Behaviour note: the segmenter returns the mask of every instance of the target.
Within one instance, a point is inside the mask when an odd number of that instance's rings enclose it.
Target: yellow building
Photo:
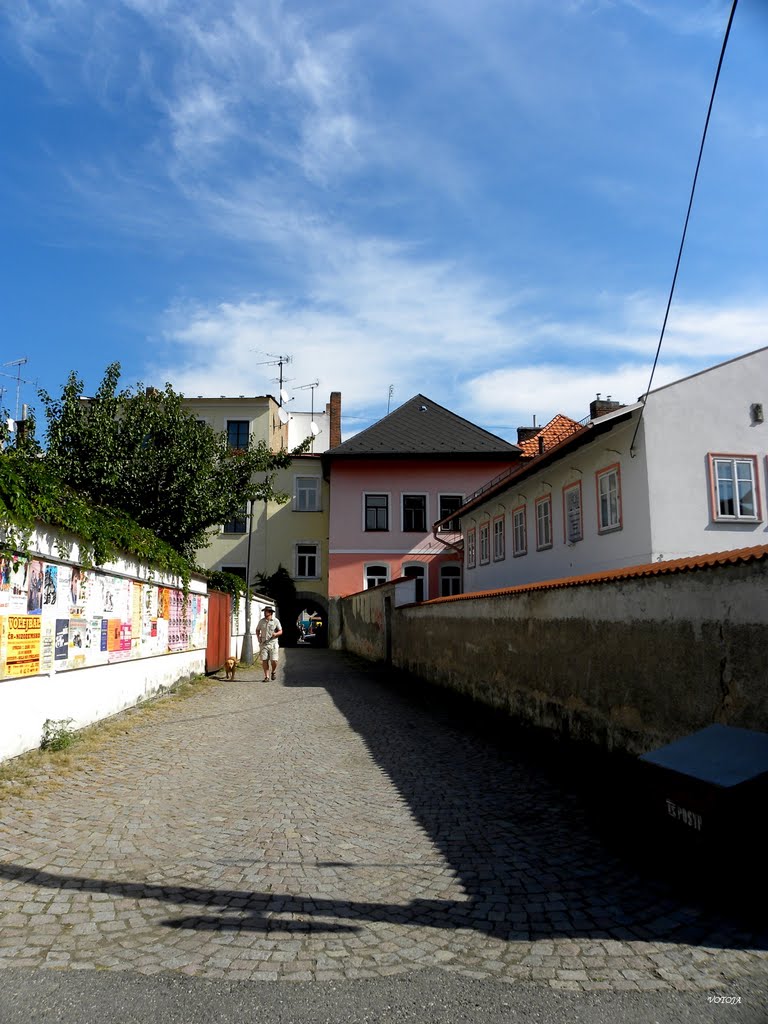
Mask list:
[[[282,565],[294,581],[297,594],[296,609],[279,609],[286,626],[294,623],[302,611],[317,612],[327,621],[328,569],[328,483],[323,477],[320,453],[340,442],[340,394],[335,391],[325,409],[317,414],[289,413],[271,396],[203,398],[185,399],[185,405],[195,416],[226,436],[231,448],[245,447],[250,442],[266,441],[272,451],[296,447],[306,436],[313,436],[312,447],[317,450],[293,458],[290,466],[275,473],[275,489],[288,495],[290,499],[283,504],[271,501],[254,501],[252,510],[244,506],[239,516],[211,531],[211,545],[196,551],[197,562],[204,568],[229,572],[245,578],[249,564],[252,585],[257,574],[271,575]]]

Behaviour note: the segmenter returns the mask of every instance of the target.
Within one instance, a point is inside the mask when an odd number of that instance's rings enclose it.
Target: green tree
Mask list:
[[[94,398],[84,398],[82,379],[73,371],[58,399],[40,390],[47,423],[44,459],[53,474],[97,505],[120,510],[185,556],[192,558],[196,549],[206,546],[210,528],[240,515],[245,502],[252,499],[284,501],[289,497],[274,490],[274,473],[290,464],[291,456],[305,450],[309,440],[294,451],[271,452],[266,442],[251,443],[246,449],[228,449],[226,436],[199,422],[183,405],[183,398],[167,383],[163,391],[140,384],[119,391],[120,365],[110,363]]]

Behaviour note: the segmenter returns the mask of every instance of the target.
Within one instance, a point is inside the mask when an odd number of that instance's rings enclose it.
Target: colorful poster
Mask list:
[[[29,564],[26,611],[31,614],[40,614],[42,610],[44,579],[44,563],[40,560],[32,560]]]
[[[69,622],[69,652],[68,657],[69,667],[83,667],[86,663],[86,654],[89,643],[88,635],[89,633],[89,626],[85,619],[72,618],[68,620]]]
[[[12,557],[10,567],[8,608],[9,612],[23,613],[27,611],[28,591],[28,586],[30,574],[30,563],[27,559]]]
[[[40,658],[41,621],[39,615],[9,615],[7,621],[6,648],[6,662],[5,675],[10,676],[18,676],[33,675],[39,673]]]

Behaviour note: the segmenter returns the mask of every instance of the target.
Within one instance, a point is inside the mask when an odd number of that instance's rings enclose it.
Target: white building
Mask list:
[[[465,593],[505,587],[765,544],[768,540],[764,499],[767,475],[768,429],[763,416],[768,410],[768,348],[764,348],[649,392],[645,400],[595,417],[553,447],[482,488],[459,511],[464,549]]]

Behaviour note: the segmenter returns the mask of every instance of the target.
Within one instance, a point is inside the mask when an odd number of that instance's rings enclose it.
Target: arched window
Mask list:
[[[387,565],[376,564],[372,564],[365,567],[365,589],[370,589],[388,581],[389,577],[389,569]]]

